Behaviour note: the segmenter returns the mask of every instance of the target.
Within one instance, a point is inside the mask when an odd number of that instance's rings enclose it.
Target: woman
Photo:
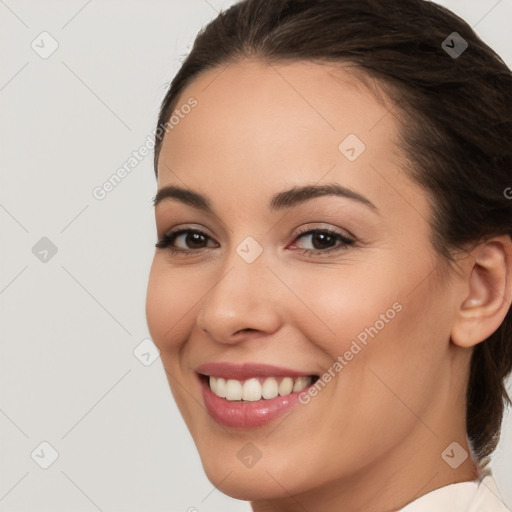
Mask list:
[[[155,166],[159,189],[154,200],[158,242],[148,284],[147,319],[152,338],[159,348],[172,393],[194,440],[208,478],[222,493],[250,502],[254,512],[273,511],[507,511],[487,465],[498,441],[506,394],[504,382],[512,367],[512,188],[512,74],[500,57],[484,44],[464,21],[438,5],[422,0],[245,0],[220,13],[199,35],[163,101],[156,131]]]

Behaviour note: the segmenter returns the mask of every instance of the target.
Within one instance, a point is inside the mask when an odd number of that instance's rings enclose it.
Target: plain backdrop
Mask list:
[[[12,512],[131,511],[248,511],[248,504],[221,495],[204,475],[197,452],[171,396],[160,359],[152,354],[145,316],[146,285],[156,239],[152,203],[156,188],[151,155],[141,160],[125,178],[101,200],[94,197],[93,190],[104,183],[144,143],[155,127],[158,105],[197,31],[231,1],[206,0],[124,1],[89,0],[45,1],[0,0],[0,141],[0,217],[2,240],[0,271],[1,352],[0,357],[0,510]],[[512,66],[512,0],[452,0],[440,2],[461,16]],[[508,414],[493,465],[496,480],[507,503],[512,504],[512,417]]]

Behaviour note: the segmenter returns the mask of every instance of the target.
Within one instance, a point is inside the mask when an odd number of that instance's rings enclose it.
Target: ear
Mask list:
[[[512,242],[510,236],[504,235],[484,241],[469,253],[469,262],[463,277],[466,281],[465,294],[458,308],[451,334],[451,339],[454,344],[466,348],[471,347],[483,341],[496,331],[503,321],[510,307],[512,299]]]

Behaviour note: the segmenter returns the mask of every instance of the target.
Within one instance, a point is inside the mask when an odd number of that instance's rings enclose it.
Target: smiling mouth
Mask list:
[[[268,376],[270,377],[254,377],[242,380],[225,378],[199,374],[204,383],[209,387],[213,394],[230,402],[254,402],[262,400],[269,400],[279,396],[284,397],[294,393],[298,393],[303,390],[312,385],[320,378],[316,375],[293,377],[288,376],[280,377]]]

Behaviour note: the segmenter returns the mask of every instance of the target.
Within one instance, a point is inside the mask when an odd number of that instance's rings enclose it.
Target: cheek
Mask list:
[[[193,320],[192,309],[194,305],[200,297],[199,293],[193,293],[194,287],[188,286],[179,275],[179,271],[170,269],[166,266],[161,257],[157,255],[153,262],[149,276],[146,299],[146,318],[149,331],[154,342],[161,351],[178,348],[182,341]]]
[[[304,273],[299,280],[290,275],[288,281],[293,282],[295,294],[303,299],[303,305],[298,305],[303,314],[302,327],[310,339],[320,344],[325,351],[334,358],[349,349],[352,341],[358,340],[362,346],[368,346],[372,340],[382,340],[379,346],[384,345],[384,338],[388,348],[401,346],[405,350],[413,348],[415,343],[420,346],[426,342],[428,334],[445,335],[449,318],[442,290],[435,288],[435,263],[426,250],[423,255],[411,255],[404,251],[379,251],[378,258],[368,258],[375,264],[368,264],[363,261],[349,260],[335,268],[328,266],[317,268],[314,272]]]
[[[317,274],[301,280],[297,295],[307,298],[308,313],[302,316],[300,328],[313,343],[327,355],[332,372],[337,375],[344,374],[341,379],[335,378],[334,391],[343,395],[345,403],[351,401],[350,397],[356,397],[355,402],[360,403],[361,397],[372,410],[370,416],[377,415],[383,404],[398,408],[403,407],[390,390],[395,390],[403,400],[423,407],[428,399],[426,390],[432,390],[432,383],[444,368],[449,341],[450,319],[447,309],[446,298],[435,286],[431,262],[427,258],[413,266],[391,261],[385,262],[372,272],[370,268],[356,270],[352,267],[342,267],[336,272],[326,272],[321,276]],[[347,395],[347,386],[353,391]],[[341,362],[333,368],[335,361]]]
[[[177,270],[170,269],[161,255],[156,255],[153,261],[148,281],[146,300],[146,318],[149,332],[153,341],[160,351],[160,355],[171,392],[178,407],[187,424],[190,425],[194,410],[183,390],[187,385],[179,364],[179,351],[187,339],[193,319],[191,309],[199,298],[190,297],[190,289],[179,275]]]
[[[361,347],[365,347],[371,340],[382,336],[392,323],[396,323],[402,313],[402,298],[399,288],[390,286],[386,276],[381,273],[373,275],[368,268],[357,268],[354,264],[335,268],[327,268],[306,274],[294,283],[294,290],[297,296],[303,298],[305,303],[296,305],[301,313],[295,317],[301,323],[301,329],[311,341],[318,345],[334,360],[351,348],[353,341],[357,341]]]
[[[367,324],[362,332],[368,333],[367,343],[354,359],[353,367],[347,367],[347,374],[353,375],[368,407],[368,420],[375,423],[375,418],[381,418],[385,422],[386,417],[393,416],[397,430],[406,429],[416,422],[416,415],[422,417],[439,396],[443,396],[449,370],[449,346],[450,318],[446,311],[448,305],[442,293],[436,289],[432,278],[427,278],[418,287],[408,284],[418,282],[413,280],[395,281],[394,292],[386,297],[383,302],[373,304],[374,318],[367,319],[376,330],[369,329]],[[384,318],[394,316],[386,309],[393,300],[397,306],[394,317],[380,323],[375,321],[380,313],[384,313]],[[389,430],[386,434],[390,439],[395,435]]]

